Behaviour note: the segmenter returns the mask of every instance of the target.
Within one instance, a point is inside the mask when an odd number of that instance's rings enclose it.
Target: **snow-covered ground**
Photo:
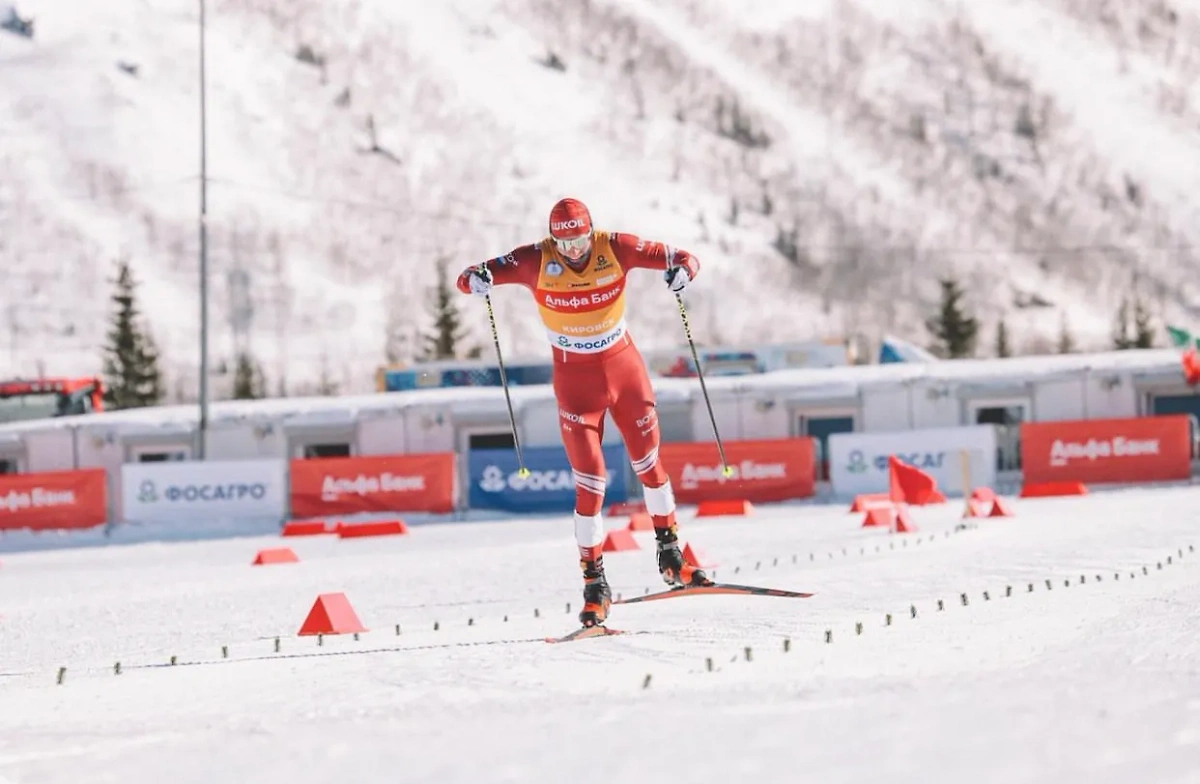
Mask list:
[[[580,582],[569,521],[560,518],[414,526],[409,536],[368,540],[248,538],[8,553],[0,571],[0,781],[28,784],[58,782],[443,782],[993,782],[1194,782],[1200,779],[1200,599],[1200,489],[1173,488],[1100,493],[1079,499],[1014,500],[1016,515],[959,529],[958,504],[914,510],[919,532],[900,536],[862,527],[843,507],[791,506],[758,509],[752,519],[683,520],[686,536],[717,562],[717,578],[815,591],[811,599],[696,597],[615,607],[609,625],[628,634],[552,647],[541,639],[573,628]],[[370,632],[318,640],[295,635],[317,594],[344,591]],[[644,549],[606,556],[613,591],[628,595],[658,588],[649,534],[637,534]],[[251,567],[256,550],[284,543],[297,551],[299,564]]]

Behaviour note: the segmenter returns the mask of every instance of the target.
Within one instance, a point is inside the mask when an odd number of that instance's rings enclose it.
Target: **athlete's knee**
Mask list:
[[[606,492],[607,479],[602,472],[594,473],[585,473],[575,469],[573,473],[576,487],[576,510],[577,514],[588,516],[598,515],[602,508]]]
[[[647,487],[658,487],[668,482],[668,475],[659,458],[659,448],[656,444],[641,452],[631,451],[630,460],[633,470],[643,485]]]

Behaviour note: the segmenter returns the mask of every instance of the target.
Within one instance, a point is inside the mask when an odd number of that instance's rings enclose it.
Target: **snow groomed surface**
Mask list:
[[[264,537],[6,553],[0,562],[0,781],[33,782],[389,781],[762,782],[1186,782],[1200,775],[1200,543],[1198,490],[1181,487],[1014,501],[1014,518],[960,521],[960,503],[914,509],[915,534],[869,529],[843,507],[757,507],[752,518],[683,519],[685,537],[714,560],[718,580],[815,592],[812,598],[705,596],[614,606],[610,621],[622,634],[548,646],[543,640],[575,629],[581,583],[568,519],[412,526],[409,535],[358,539]],[[613,591],[629,596],[661,589],[649,533],[635,533],[643,549],[605,555]],[[318,595],[343,593],[367,631],[339,636],[297,635]],[[300,562],[251,566],[257,552],[287,545]]]

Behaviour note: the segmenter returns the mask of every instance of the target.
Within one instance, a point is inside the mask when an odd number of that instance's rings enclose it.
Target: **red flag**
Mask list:
[[[941,495],[937,488],[936,481],[931,475],[900,460],[893,455],[889,459],[889,498],[894,502],[921,505],[933,502]]]

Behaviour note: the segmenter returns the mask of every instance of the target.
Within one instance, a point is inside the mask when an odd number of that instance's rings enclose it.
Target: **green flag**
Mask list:
[[[1192,335],[1188,330],[1169,325],[1166,326],[1172,343],[1174,347],[1181,348],[1187,347],[1193,344],[1194,339]],[[1196,345],[1200,348],[1200,341],[1196,341]]]

